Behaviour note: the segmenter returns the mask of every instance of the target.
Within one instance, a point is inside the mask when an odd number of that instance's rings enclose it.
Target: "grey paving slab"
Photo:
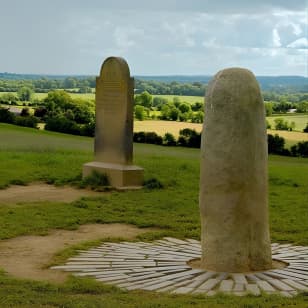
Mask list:
[[[243,283],[235,283],[234,285],[233,292],[243,292],[245,289],[245,284]]]
[[[252,282],[253,281],[254,282],[258,280],[260,280],[256,275],[252,274],[245,274],[246,278],[248,281],[248,282]]]
[[[147,280],[152,278],[161,277],[162,275],[163,274],[154,273],[153,274],[145,275],[129,278],[126,280],[129,282],[138,282],[136,281],[143,282],[147,282]]]
[[[213,272],[207,272],[199,276],[194,277],[191,282],[187,285],[187,287],[192,288],[196,288],[200,286],[202,284],[209,279],[214,277],[217,274]]]
[[[272,279],[274,280],[270,280],[269,283],[274,287],[279,290],[284,291],[294,291],[295,289],[287,284],[286,284],[280,280],[276,279]]]
[[[205,282],[198,287],[197,290],[208,291],[210,290],[220,283],[221,280],[215,278],[211,278]]]
[[[282,282],[283,282],[298,290],[303,291],[308,291],[308,286],[304,285],[299,281],[295,281],[291,279],[283,279]]]
[[[231,292],[234,284],[234,281],[230,279],[226,280],[222,280],[219,287],[219,291],[222,292]]]
[[[289,271],[286,267],[286,269],[279,270],[275,270],[271,271],[272,274],[272,272],[285,275],[295,278],[304,279],[308,279],[308,275],[306,274],[300,274],[293,271]]]
[[[166,281],[156,284],[154,284],[150,286],[144,287],[141,289],[151,291],[160,289],[167,286],[174,284],[174,281]]]
[[[268,277],[270,277],[274,279],[287,279],[291,278],[291,276],[289,275],[285,275],[285,274],[272,271],[270,273],[269,271],[263,274],[267,276]],[[296,280],[300,280],[300,278],[293,277],[292,278]]]
[[[259,288],[258,285],[254,284],[247,284],[245,285],[246,287],[247,292],[252,294],[255,295],[260,295],[260,293],[261,293]]]
[[[177,288],[170,293],[181,294],[186,294],[191,293],[194,289],[192,288],[184,287],[181,287]]]
[[[256,283],[262,291],[269,292],[275,292],[276,290],[271,284],[266,281],[262,280],[258,280],[257,282],[256,280]]]
[[[287,296],[293,296],[299,291],[306,291],[308,287],[308,247],[274,243],[272,245],[273,258],[290,263],[286,268],[254,273],[219,273],[198,269],[192,269],[186,262],[201,256],[201,247],[200,242],[193,239],[181,240],[170,237],[165,238],[151,243],[137,242],[106,243],[86,251],[81,249],[78,255],[69,259],[65,265],[52,267],[55,269],[73,272],[77,276],[91,276],[102,282],[116,285],[127,290],[142,289],[163,292],[171,292],[175,294],[196,293],[202,293],[209,296],[221,292],[242,296],[248,292],[255,295],[259,295],[261,291],[271,294],[278,291]]]
[[[164,240],[168,240],[166,241],[177,244],[187,244],[187,241],[182,240],[170,237],[164,237]]]
[[[234,273],[232,273],[231,276],[236,283],[240,283],[247,284],[247,282],[246,278],[244,274]]]

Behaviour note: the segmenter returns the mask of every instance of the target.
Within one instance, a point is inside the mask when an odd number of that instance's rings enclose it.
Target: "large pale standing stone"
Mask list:
[[[230,68],[218,72],[209,84],[206,97],[206,106],[201,149],[200,206],[202,229],[202,255],[201,264],[204,268],[215,271],[232,272],[240,272],[269,269],[272,265],[268,219],[267,186],[267,142],[264,105],[258,84],[253,74],[246,69]]]
[[[130,77],[130,73],[128,65],[124,59],[117,57],[109,57],[104,62],[101,68],[100,75],[96,80],[96,118],[95,141],[95,161],[85,164],[83,168],[83,176],[87,176],[94,170],[107,174],[111,185],[120,188],[141,187],[143,180],[143,169],[137,166],[132,165],[133,157],[133,120],[134,88],[134,80]]]

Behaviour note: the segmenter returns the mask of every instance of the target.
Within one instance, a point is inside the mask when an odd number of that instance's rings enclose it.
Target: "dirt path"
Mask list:
[[[119,224],[90,224],[81,226],[78,230],[71,231],[65,230],[54,230],[45,236],[22,236],[7,240],[0,241],[0,268],[2,268],[9,274],[15,277],[54,282],[63,282],[67,277],[67,273],[56,270],[44,269],[44,265],[48,264],[52,258],[54,254],[72,245],[85,241],[100,239],[108,237],[120,237],[126,239],[131,239],[142,233],[149,231],[149,229],[140,229],[131,225]]]
[[[131,225],[119,224],[90,224],[81,226],[78,230],[69,231],[67,230],[52,230],[47,236],[22,236],[7,240],[0,241],[0,268],[2,268],[9,274],[15,277],[54,282],[63,282],[68,277],[67,273],[55,270],[45,269],[44,266],[49,263],[53,256],[58,252],[70,246],[86,241],[101,239],[108,237],[120,237],[126,239],[131,239],[142,233],[149,231],[149,229],[139,229]],[[40,183],[36,183],[25,186],[12,186],[4,190],[0,190],[0,205],[5,206],[12,205],[23,202],[52,201],[59,202],[71,202],[84,196],[100,196],[102,193],[81,189],[77,189],[70,187],[54,187],[56,186]]]
[[[67,186],[63,187],[58,187],[51,185],[40,183],[36,183],[25,186],[17,186],[13,185],[6,189],[0,191],[0,204],[14,204],[22,202],[52,201],[63,202],[71,202],[83,196],[97,196],[103,193],[95,192],[90,190],[80,189],[76,189],[72,187]]]

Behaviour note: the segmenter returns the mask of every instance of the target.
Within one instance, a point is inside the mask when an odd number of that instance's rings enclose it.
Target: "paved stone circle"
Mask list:
[[[186,263],[193,259],[200,258],[201,252],[201,246],[199,241],[192,239],[181,240],[169,237],[151,243],[143,242],[136,242],[104,243],[100,246],[86,251],[80,251],[80,254],[69,259],[65,265],[51,267],[55,269],[72,272],[77,276],[90,276],[101,282],[112,284],[127,290],[133,290],[138,289],[152,291],[182,294],[199,294],[214,295],[219,292],[237,295],[244,295],[248,294],[259,295],[263,292],[270,294],[274,293],[289,297],[295,296],[299,292],[308,290],[308,247],[274,243],[271,246],[273,259],[287,264],[286,268],[249,273],[233,273],[215,272],[202,269],[194,269]]]

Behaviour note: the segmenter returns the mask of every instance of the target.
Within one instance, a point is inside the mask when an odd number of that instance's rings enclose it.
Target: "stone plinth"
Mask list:
[[[84,165],[83,172],[83,176],[89,175],[90,171],[94,169],[99,172],[106,173],[112,186],[119,188],[130,187],[141,187],[143,180],[143,169],[133,165],[133,120],[134,88],[134,80],[130,76],[129,67],[124,59],[116,57],[109,57],[104,62],[100,71],[100,75],[96,80],[96,117],[95,140],[95,161]]]
[[[250,71],[238,68],[233,68],[218,72],[210,83],[207,91],[205,116],[201,146],[200,204],[202,230],[202,257],[201,264],[203,268],[219,272],[246,272],[270,269],[272,265],[268,218],[267,185],[268,180],[267,171],[267,141],[264,104],[257,81]]]
[[[110,182],[110,185],[116,188],[121,189],[132,189],[137,188],[142,186],[143,182],[143,169],[140,167],[132,165],[127,165],[107,163],[97,162],[90,162],[83,165],[83,176],[88,176],[93,172],[91,171],[96,171],[107,175]]]

